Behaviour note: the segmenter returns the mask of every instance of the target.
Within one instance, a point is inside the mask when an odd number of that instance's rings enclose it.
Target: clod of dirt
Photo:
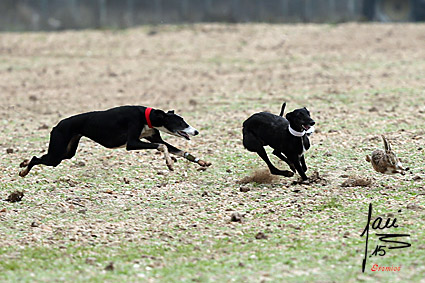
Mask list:
[[[12,148],[7,148],[6,151],[7,154],[12,154],[14,151],[14,149]]]
[[[114,269],[114,264],[115,263],[111,262],[105,267],[105,270],[109,271],[113,271]]]
[[[417,175],[412,178],[415,182],[416,181],[423,179],[419,176]]]
[[[6,210],[8,209],[4,208],[0,210],[0,213],[4,213],[8,211]]]
[[[95,264],[96,260],[96,258],[92,257],[88,257],[87,259],[86,257],[85,263],[88,264],[92,265]]]
[[[240,187],[240,192],[246,192],[250,191],[250,188],[246,187]]]
[[[324,178],[320,176],[318,171],[315,171],[307,180],[303,180],[301,179],[292,182],[292,185],[302,184],[306,184],[309,185],[314,183],[323,185],[327,185],[328,183],[328,181]]]
[[[410,209],[416,211],[424,210],[425,208],[416,204],[410,203],[411,204],[407,204],[407,209]]]
[[[85,162],[81,161],[80,160],[77,164],[78,167],[82,167],[86,166]]]
[[[232,213],[231,217],[230,221],[231,219],[231,222],[242,222],[242,215],[240,213],[236,212]]]
[[[363,178],[355,176],[351,176],[341,184],[341,187],[356,187],[358,186],[363,187],[367,187],[371,185],[372,184],[372,180],[368,178]]]
[[[34,221],[31,223],[31,227],[39,227],[40,223],[36,221]]]
[[[262,239],[266,239],[268,238],[266,234],[262,232],[258,232],[255,236],[255,238],[259,240]]]
[[[270,174],[269,170],[267,169],[263,169],[261,170],[257,170],[253,172],[252,172],[250,176],[247,176],[238,181],[237,182],[237,183],[242,184],[252,183],[253,182],[263,184],[268,184],[272,183],[277,180],[278,180],[278,177],[274,175]]]
[[[30,101],[37,101],[38,100],[37,96],[33,95],[30,95],[29,98]]]
[[[37,128],[39,129],[38,130],[50,129],[49,128],[49,126],[45,124],[43,124]]]
[[[23,191],[15,191],[13,192],[9,195],[5,201],[13,202],[17,202],[21,201],[24,195]]]

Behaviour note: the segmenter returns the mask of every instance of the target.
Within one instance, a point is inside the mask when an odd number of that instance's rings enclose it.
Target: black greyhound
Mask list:
[[[81,137],[85,136],[107,148],[115,148],[124,147],[128,150],[156,149],[164,153],[168,168],[173,171],[172,162],[168,152],[183,157],[204,167],[211,165],[211,163],[201,160],[184,151],[178,149],[162,140],[160,135],[160,131],[173,135],[185,138],[189,140],[189,136],[196,136],[199,132],[190,126],[179,116],[172,111],[165,112],[161,110],[149,108],[142,106],[120,106],[109,110],[89,112],[73,116],[60,121],[56,127],[51,131],[48,153],[39,158],[35,156],[30,161],[24,160],[19,166],[25,168],[18,174],[22,177],[26,176],[34,165],[42,164],[55,167],[60,164],[62,160],[72,158],[75,154]],[[151,143],[141,141],[140,138],[144,138]]]
[[[310,148],[310,144],[308,136],[314,131],[314,127],[315,121],[311,119],[309,111],[305,107],[286,114],[286,119],[282,117],[286,104],[284,102],[279,116],[266,112],[257,113],[248,118],[243,124],[243,144],[246,149],[252,152],[256,152],[267,164],[270,170],[271,174],[292,177],[297,170],[303,180],[307,180],[306,172],[307,168],[304,156],[304,152]],[[286,170],[279,170],[271,163],[263,146],[269,146],[274,149],[273,154],[288,164],[293,172]]]

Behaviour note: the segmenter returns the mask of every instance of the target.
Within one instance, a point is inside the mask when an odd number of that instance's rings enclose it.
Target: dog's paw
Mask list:
[[[170,171],[174,171],[173,164],[172,163],[168,163],[167,161],[167,166]]]
[[[25,159],[25,160],[21,162],[19,166],[22,167],[20,168],[27,167],[28,166],[30,161],[27,159]]]
[[[209,162],[203,160],[199,160],[198,163],[200,166],[204,167],[208,167],[213,163]]]
[[[19,176],[21,177],[25,177],[29,172],[28,168],[26,168],[24,169],[19,172]]]
[[[160,144],[157,149],[157,150],[161,152],[165,152],[167,149],[167,147],[165,145],[161,144]]]
[[[281,175],[285,176],[286,177],[290,177],[294,176],[294,172],[286,170],[281,172],[283,173]]]

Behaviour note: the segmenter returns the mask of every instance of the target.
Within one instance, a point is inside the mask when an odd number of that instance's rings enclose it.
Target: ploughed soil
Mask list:
[[[51,280],[63,272],[65,280],[103,278],[106,272],[113,272],[113,281],[138,276],[143,280],[202,280],[278,280],[289,278],[301,280],[380,279],[417,280],[417,274],[423,274],[424,240],[425,57],[425,26],[412,24],[347,24],[338,25],[279,25],[257,24],[230,25],[212,24],[148,27],[119,31],[70,31],[46,33],[1,33],[0,38],[0,171],[0,199],[6,199],[13,191],[23,191],[24,197],[18,202],[0,202],[0,258],[4,263],[0,268],[0,278],[18,280],[33,272],[41,280]],[[189,141],[162,134],[168,142],[213,164],[205,170],[179,157],[173,172],[168,171],[161,154],[149,150],[128,152],[124,149],[108,150],[83,137],[75,158],[63,162],[55,168],[36,165],[25,179],[18,176],[20,161],[47,152],[50,131],[61,119],[82,112],[106,109],[121,105],[141,105],[168,110],[173,109],[201,133]],[[270,176],[261,158],[243,149],[241,125],[254,112],[269,111],[278,115],[282,102],[287,102],[286,112],[306,106],[316,122],[316,131],[311,138],[312,148],[305,154],[311,182],[297,182],[298,174],[291,178]],[[401,272],[376,276],[369,267],[386,259],[380,258],[368,262],[368,273],[360,273],[365,239],[360,237],[366,223],[368,204],[373,202],[376,216],[396,217],[415,248],[389,251],[394,257],[383,265],[403,265]],[[383,148],[382,133],[391,141],[392,148],[408,170],[405,175],[384,175],[376,173],[364,157],[376,148]],[[27,250],[63,250],[69,259],[64,266],[43,269],[43,264],[31,266]],[[275,157],[271,157],[273,164],[286,171],[290,168]],[[51,255],[44,262],[53,263],[62,257]],[[77,267],[80,275],[66,272]],[[125,256],[131,250],[138,255]],[[86,251],[76,256],[78,249]]]

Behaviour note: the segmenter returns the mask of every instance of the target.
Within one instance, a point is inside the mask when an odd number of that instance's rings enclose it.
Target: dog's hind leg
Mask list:
[[[273,165],[269,159],[265,150],[262,146],[261,149],[257,150],[257,154],[265,161],[268,166],[271,173],[271,174],[276,175],[281,175],[287,177],[291,177],[295,174],[291,171],[285,170],[280,170],[278,169]]]
[[[48,153],[39,158],[35,156],[29,162],[25,160],[19,165],[25,168],[18,173],[22,177],[26,176],[29,173],[33,166],[41,164],[48,166],[52,166],[55,167],[60,164],[62,160],[63,160],[67,150],[67,146],[69,142],[69,138],[65,136],[56,128],[54,128],[51,133],[50,138]]]
[[[82,136],[80,135],[76,135],[72,137],[67,146],[66,152],[64,156],[63,155],[63,159],[69,159],[75,156],[78,146],[80,140]]]
[[[268,166],[271,173],[271,174],[278,175],[282,175],[287,177],[291,177],[295,174],[293,172],[286,170],[280,170],[275,167],[271,162],[268,157],[266,152],[261,141],[250,131],[245,128],[243,128],[243,144],[246,149],[252,152],[255,152],[265,161]]]
[[[294,164],[280,152],[276,150],[275,149],[272,153],[280,159],[285,162],[289,165],[291,170],[294,172],[296,172],[296,170]]]

